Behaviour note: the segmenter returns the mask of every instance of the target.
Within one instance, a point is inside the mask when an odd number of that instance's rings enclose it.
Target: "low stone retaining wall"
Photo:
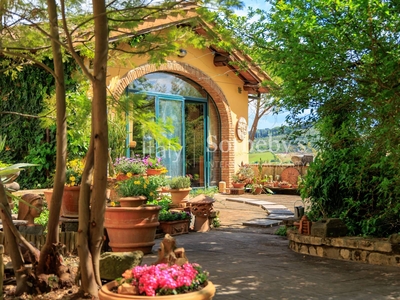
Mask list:
[[[283,170],[290,167],[298,170],[300,175],[303,176],[307,173],[308,165],[304,165],[284,164],[263,164],[262,167],[262,178],[266,175],[272,175],[273,176],[273,180],[276,180],[276,176],[278,175],[280,176]],[[255,176],[258,176],[258,165],[256,164],[250,164],[251,168],[255,171]]]
[[[288,230],[289,248],[298,253],[322,257],[343,260],[360,262],[381,265],[400,266],[400,243],[392,243],[387,239],[368,239],[360,237],[346,237],[326,238],[308,235],[299,234],[296,230]]]

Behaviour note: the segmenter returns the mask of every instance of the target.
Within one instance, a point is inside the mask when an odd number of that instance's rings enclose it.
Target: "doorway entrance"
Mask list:
[[[174,142],[173,146],[159,143],[147,133],[142,131],[139,124],[132,125],[132,133],[129,138],[136,141],[137,147],[129,152],[130,157],[135,154],[161,157],[168,171],[167,176],[190,176],[193,188],[198,188],[214,186],[221,180],[219,161],[220,155],[215,153],[215,147],[210,147],[219,142],[219,120],[218,113],[211,97],[197,84],[180,76],[161,72],[148,74],[130,84],[127,89],[127,93],[145,94],[149,104],[145,108],[154,113],[156,120],[165,124],[171,125],[173,129],[166,134],[167,139]]]

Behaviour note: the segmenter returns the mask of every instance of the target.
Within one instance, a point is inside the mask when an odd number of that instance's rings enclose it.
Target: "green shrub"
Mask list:
[[[168,184],[171,189],[180,189],[189,188],[191,185],[190,177],[188,176],[179,176],[171,178]]]
[[[274,234],[277,235],[282,236],[286,236],[287,234],[287,227],[285,226],[280,226],[275,232]]]

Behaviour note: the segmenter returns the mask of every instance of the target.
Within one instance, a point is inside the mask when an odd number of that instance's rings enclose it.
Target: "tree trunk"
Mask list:
[[[15,291],[16,295],[20,295],[25,292],[28,292],[29,288],[27,284],[28,278],[28,269],[24,268],[24,263],[21,252],[16,239],[12,232],[11,228],[6,224],[12,224],[11,211],[7,198],[5,189],[0,179],[0,202],[2,205],[2,209],[0,209],[0,213],[3,225],[3,230],[5,237],[5,245],[6,249],[10,256],[12,263],[13,269],[16,270],[15,273],[17,286]],[[7,223],[6,218],[8,221]]]
[[[251,128],[249,132],[249,152],[255,139],[256,132],[258,128],[258,124],[261,118],[273,107],[272,102],[270,102],[268,98],[264,97],[261,97],[260,95],[249,102],[253,105],[254,105],[255,109],[254,119]]]
[[[54,181],[53,192],[51,202],[49,218],[47,229],[47,235],[46,242],[41,252],[37,273],[39,275],[55,273],[60,276],[61,270],[54,270],[54,266],[59,266],[57,251],[58,247],[56,247],[59,241],[59,225],[58,227],[64,184],[65,184],[66,168],[67,131],[66,116],[66,107],[64,73],[64,68],[62,58],[62,54],[59,42],[59,33],[57,7],[54,0],[47,0],[50,25],[50,34],[52,38],[52,45],[54,68],[54,73],[56,81],[56,121],[57,125],[56,150],[56,171]]]
[[[92,123],[91,142],[87,160],[94,164],[92,194],[89,198],[90,182],[85,181],[84,194],[80,198],[82,210],[79,214],[79,224],[78,251],[81,264],[81,277],[83,290],[96,298],[98,295],[98,290],[101,285],[99,269],[99,262],[101,247],[103,243],[104,233],[104,219],[106,196],[107,174],[108,148],[107,100],[106,80],[107,66],[108,42],[107,17],[106,12],[105,1],[93,1],[93,6],[95,41],[95,54],[93,68],[93,74],[92,85],[93,89],[92,112]],[[89,166],[85,170],[85,176],[84,180],[87,180],[90,171]],[[86,220],[90,220],[89,225]],[[89,211],[89,204],[91,207]]]

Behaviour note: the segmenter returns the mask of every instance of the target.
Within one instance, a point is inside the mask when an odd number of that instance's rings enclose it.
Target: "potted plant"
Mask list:
[[[288,182],[286,181],[282,181],[279,183],[279,187],[282,188],[290,188],[291,186],[292,185]]]
[[[209,273],[204,271],[199,264],[187,262],[183,264],[170,264],[162,263],[150,265],[138,266],[128,270],[122,274],[123,278],[118,279],[102,286],[99,295],[99,300],[108,300],[129,299],[133,300],[144,299],[148,299],[161,300],[165,299],[178,300],[211,300],[215,294],[215,286],[208,279]]]
[[[159,216],[160,227],[164,234],[176,235],[188,233],[189,231],[189,224],[191,219],[191,215],[188,211],[183,211],[171,210],[167,209],[165,210],[161,210]]]
[[[146,200],[150,201],[158,197],[158,192],[160,180],[157,180],[159,176],[155,176],[147,177],[137,176],[139,177],[132,177],[122,181],[118,182],[115,187],[116,192],[119,197],[118,199],[120,206],[138,206],[142,204],[145,204]]]
[[[157,176],[144,177],[140,176],[138,177],[132,177],[117,183],[116,188],[117,193],[121,196],[116,202],[112,201],[111,204],[118,204],[115,206],[106,206],[104,227],[106,228],[110,241],[109,244],[113,251],[117,252],[134,251],[142,251],[146,254],[151,252],[152,248],[155,243],[156,230],[159,225],[158,216],[162,206],[157,205],[154,201],[158,196],[157,188],[159,188]],[[146,199],[153,202],[146,202]]]
[[[79,196],[83,170],[84,168],[84,163],[82,159],[77,158],[67,162],[66,176],[66,180],[64,188],[62,201],[61,210],[60,214],[65,217],[72,218],[78,218]],[[49,209],[51,205],[51,199],[53,191],[52,189],[48,189],[43,192]]]
[[[168,191],[171,194],[171,198],[173,205],[179,206],[182,201],[188,196],[191,190],[191,181],[189,176],[178,176],[170,179],[168,183],[169,188]]]
[[[117,158],[113,166],[114,166],[114,170],[116,174],[116,179],[119,180],[124,180],[133,176],[138,175],[142,175],[146,173],[147,168],[140,156],[136,156],[132,158],[124,157]]]
[[[165,167],[162,163],[162,158],[159,157],[153,158],[149,156],[146,156],[143,160],[144,163],[147,169],[146,170],[147,175],[151,176],[152,175],[160,175],[166,173],[167,173],[167,169]]]
[[[247,184],[251,183],[254,176],[254,170],[248,165],[243,165],[243,163],[232,177],[233,181],[232,182],[233,187],[236,188],[242,188]]]
[[[255,180],[249,187],[251,188],[252,194],[257,195],[261,194],[263,190],[263,184],[259,183],[258,184]]]

